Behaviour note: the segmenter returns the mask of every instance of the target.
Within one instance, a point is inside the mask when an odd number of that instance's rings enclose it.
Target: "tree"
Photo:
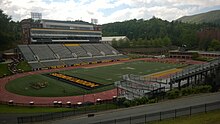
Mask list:
[[[162,39],[164,43],[164,46],[169,46],[173,43],[171,43],[171,40],[167,35]]]
[[[0,48],[1,50],[5,50],[14,46],[12,45],[17,42],[16,41],[20,40],[21,36],[20,31],[21,33],[20,28],[21,30],[20,25],[20,23],[19,22],[15,22],[11,20],[11,17],[7,16],[9,15],[4,14],[2,10],[0,10]]]
[[[184,23],[176,21],[169,22],[155,17],[152,18],[148,20],[139,19],[139,20],[135,19],[129,20],[122,22],[118,22],[106,24],[104,24],[102,28],[103,30],[103,36],[125,35],[126,36],[132,41],[130,44],[131,47],[150,47],[171,46],[169,45],[182,46],[180,45],[185,44],[190,48],[194,48],[205,50],[207,50],[210,43],[213,38],[209,37],[213,37],[215,33],[206,33],[207,37],[203,37],[200,35],[198,35],[198,32],[204,30],[202,29],[212,28],[212,27],[219,30],[215,30],[216,32],[220,30],[220,25],[202,24],[194,24]],[[143,39],[145,40],[140,41],[139,38]],[[138,42],[133,42],[133,40],[137,41]],[[158,39],[162,37],[162,40]]]
[[[118,44],[115,38],[112,40],[112,46],[116,48],[118,47]]]
[[[209,51],[219,51],[220,49],[220,41],[219,41],[215,39],[213,39],[210,44],[208,48]]]

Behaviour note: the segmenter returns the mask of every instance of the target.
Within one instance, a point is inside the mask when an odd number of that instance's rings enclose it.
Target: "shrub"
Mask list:
[[[141,98],[137,98],[133,100],[136,101],[137,105],[139,105],[143,104],[142,101],[142,99]]]
[[[151,103],[156,103],[157,101],[156,97],[155,99],[151,99],[147,102],[150,104]]]
[[[180,95],[180,91],[176,89],[173,90],[169,91],[168,90],[167,95],[168,99],[174,99],[179,97]]]
[[[188,87],[186,88],[181,89],[182,94],[181,92],[182,96],[186,96],[192,94],[193,92],[192,88]]]
[[[209,85],[205,85],[203,86],[199,86],[195,89],[197,89],[199,93],[207,93],[211,91],[212,87]]]
[[[117,100],[118,105],[124,105],[124,103],[126,100],[126,98],[122,97],[124,98],[118,98],[118,102]]]
[[[126,107],[130,107],[131,105],[131,101],[127,100],[126,99],[123,103],[124,106]]]
[[[141,98],[142,102],[142,104],[144,104],[148,103],[149,99],[148,98],[144,96],[144,97]]]
[[[131,100],[130,105],[130,106],[134,106],[138,105],[138,102],[134,99],[135,100]]]

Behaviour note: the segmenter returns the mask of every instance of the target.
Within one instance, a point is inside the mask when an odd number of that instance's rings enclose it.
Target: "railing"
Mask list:
[[[198,105],[175,109],[164,111],[153,113],[139,115],[135,116],[131,116],[123,118],[119,118],[103,121],[98,121],[94,123],[90,123],[93,124],[139,124],[146,123],[148,122],[161,120],[170,118],[174,118],[182,116],[191,116],[193,114],[211,111],[213,110],[220,109],[220,101],[216,102],[210,103]]]

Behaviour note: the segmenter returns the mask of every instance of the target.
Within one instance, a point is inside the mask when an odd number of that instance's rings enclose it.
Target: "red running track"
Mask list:
[[[6,83],[7,83],[12,80],[26,76],[31,75],[57,71],[64,70],[69,70],[77,68],[92,66],[94,67],[106,64],[106,65],[118,63],[124,62],[122,61],[119,62],[105,63],[96,64],[92,65],[88,65],[73,67],[62,68],[58,69],[42,70],[29,72],[21,73],[9,76],[2,78],[0,78],[0,101],[3,102],[8,102],[9,100],[13,100],[14,103],[21,104],[29,104],[29,102],[33,101],[35,105],[46,105],[44,106],[52,105],[53,103],[53,101],[62,101],[62,103],[67,103],[65,102],[69,101],[73,104],[77,104],[79,102],[85,102],[89,101],[92,102],[96,102],[97,99],[105,100],[109,100],[113,98],[113,96],[116,96],[117,94],[117,89],[114,89],[102,92],[91,94],[82,95],[78,96],[57,97],[42,97],[24,96],[12,93],[6,90],[5,87]]]
[[[155,61],[155,59],[145,58],[141,58],[143,59],[128,60],[115,62],[107,63],[102,63],[90,65],[86,65],[74,67],[70,67],[57,69],[43,70],[22,73],[9,76],[2,78],[0,78],[0,101],[3,102],[8,102],[9,100],[13,100],[14,103],[23,104],[29,104],[29,102],[34,101],[34,104],[37,105],[52,105],[53,103],[53,101],[62,101],[62,103],[67,103],[65,102],[69,101],[73,104],[77,104],[79,102],[85,102],[89,101],[92,102],[96,102],[97,99],[105,100],[109,100],[113,98],[113,96],[117,96],[117,89],[114,89],[106,91],[93,94],[89,94],[77,96],[58,97],[40,97],[24,96],[12,93],[7,91],[5,88],[6,83],[9,81],[22,77],[30,75],[39,74],[49,72],[51,72],[63,70],[69,70],[77,68],[86,67],[94,67],[106,65],[111,65],[117,63],[125,62],[129,61],[144,60],[151,60]],[[201,64],[201,62],[189,60],[188,62],[190,63],[197,64]],[[174,61],[174,59],[169,59],[170,62]]]

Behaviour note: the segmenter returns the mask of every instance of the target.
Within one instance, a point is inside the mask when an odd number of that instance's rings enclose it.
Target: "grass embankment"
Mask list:
[[[103,110],[114,109],[118,107],[114,104],[100,104],[87,106],[83,107],[73,108],[67,108],[61,107],[63,108],[46,107],[31,107],[17,106],[1,105],[0,103],[0,113],[16,113],[20,114],[23,113],[21,114],[28,113],[49,113],[56,112],[73,111],[79,111],[94,110],[101,111],[99,110]]]
[[[43,113],[54,112],[67,111],[72,109],[69,108],[61,108],[45,107],[29,107],[17,106],[1,105],[0,106],[0,113]]]
[[[31,67],[30,66],[27,62],[28,61],[22,61],[19,63],[18,64],[16,68],[19,70],[19,69],[25,71],[26,72],[27,71],[31,71]]]
[[[153,122],[147,123],[150,124],[219,124],[220,122],[220,110],[214,110],[216,111],[211,111],[205,114],[206,113],[202,113],[190,116],[179,117],[175,119],[171,119]]]
[[[10,75],[11,73],[8,68],[7,64],[0,64],[0,77],[3,77],[5,75]]]

